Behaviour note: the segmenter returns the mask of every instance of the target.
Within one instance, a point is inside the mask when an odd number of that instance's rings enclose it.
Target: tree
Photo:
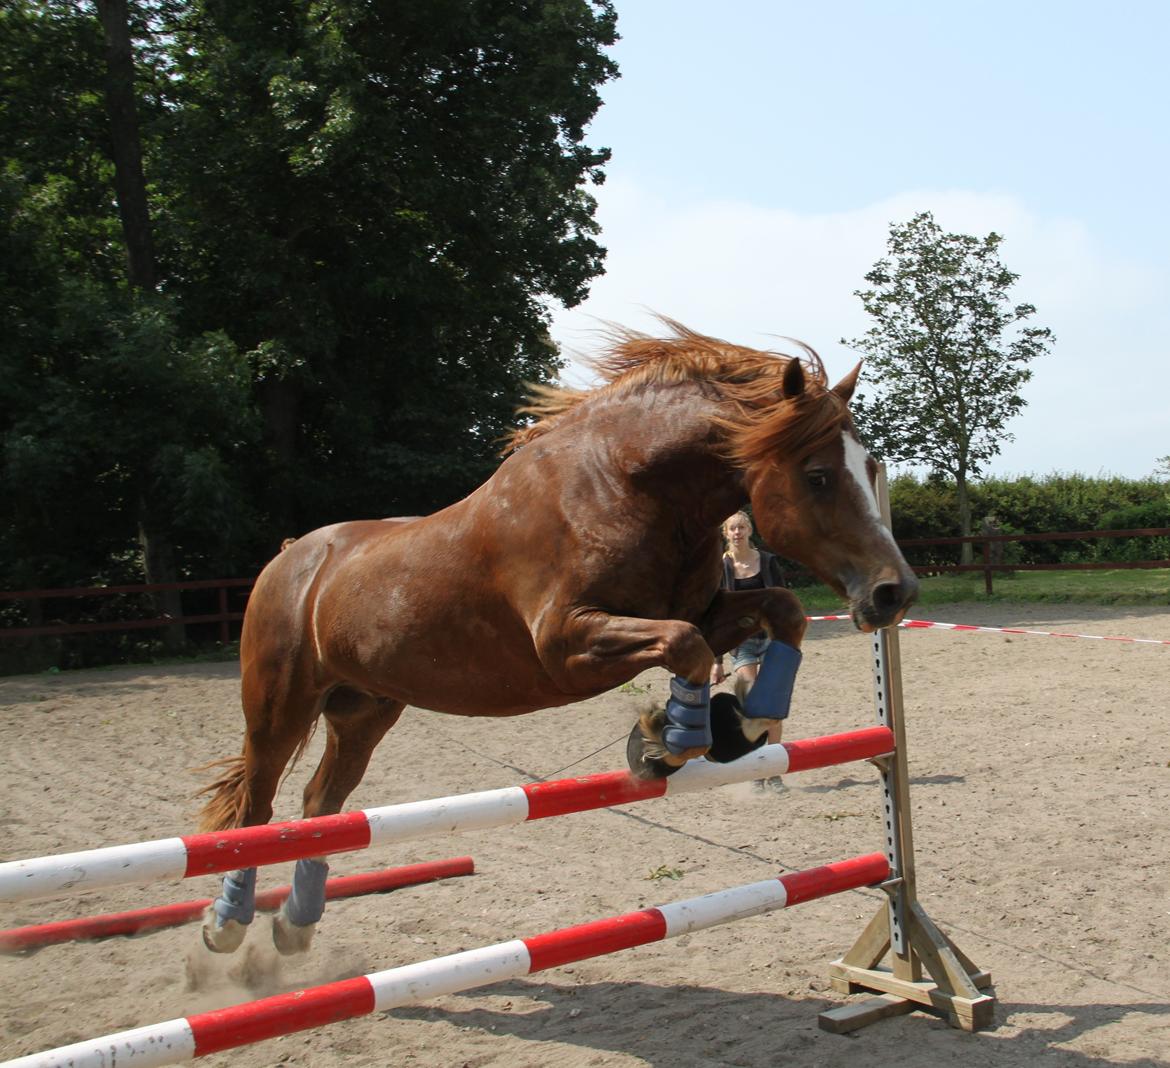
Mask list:
[[[130,8],[118,0],[103,0],[98,10],[66,0],[31,3],[6,0],[0,8],[0,142],[5,146],[0,191],[0,438],[0,554],[4,586],[50,586],[132,581],[171,582],[203,567],[239,567],[251,532],[249,499],[241,490],[239,455],[254,438],[249,368],[223,332],[182,336],[173,297],[158,292],[148,193],[140,160],[141,124],[132,54]],[[174,617],[182,611],[177,595],[163,593],[160,607]],[[181,638],[180,628],[167,628],[172,643]]]
[[[254,466],[276,530],[285,535],[343,517],[427,512],[468,492],[489,473],[527,382],[549,382],[561,365],[548,336],[547,298],[577,304],[603,263],[586,180],[600,180],[608,152],[584,144],[584,129],[601,102],[596,89],[617,70],[600,49],[615,40],[615,17],[609,0],[397,0],[393,3],[190,0],[172,27],[174,75],[165,89],[171,98],[152,164],[169,196],[157,230],[161,260],[183,277],[182,306],[191,333],[223,328],[254,360],[257,399],[265,424],[265,449]]]
[[[923,464],[956,480],[959,525],[964,537],[972,533],[969,480],[981,476],[985,465],[1012,437],[1004,427],[1026,404],[1019,390],[1031,378],[1030,361],[1048,351],[1054,339],[1050,329],[1019,325],[1036,313],[1032,304],[1012,304],[1008,293],[1019,277],[1000,263],[1001,236],[993,232],[984,237],[944,233],[928,211],[890,229],[887,255],[864,276],[871,288],[855,292],[875,323],[862,338],[842,342],[864,353],[877,391],[873,398],[861,395],[853,402],[854,417],[876,456],[890,461]],[[971,562],[970,545],[964,545],[963,561]]]
[[[155,543],[172,545],[180,578],[254,569],[288,535],[337,519],[430,511],[467,492],[488,473],[527,382],[549,381],[561,363],[547,336],[549,300],[578,303],[603,264],[588,181],[600,182],[609,151],[587,146],[584,132],[616,67],[602,50],[616,39],[613,4],[602,0],[0,0],[0,452],[0,585],[84,584],[141,575],[140,518],[147,517]]]

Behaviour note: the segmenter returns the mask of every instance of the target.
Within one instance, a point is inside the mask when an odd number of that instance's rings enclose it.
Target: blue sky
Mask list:
[[[605,184],[596,190],[608,268],[583,306],[554,314],[553,336],[569,354],[593,351],[598,318],[652,331],[651,308],[699,330],[750,345],[781,347],[775,335],[797,336],[820,351],[832,376],[842,376],[857,358],[839,339],[861,336],[869,324],[854,293],[884,249],[889,225],[928,209],[949,232],[1003,234],[1002,260],[1020,276],[1014,297],[1038,306],[1032,324],[1052,327],[1058,338],[1052,353],[1036,362],[1024,395],[1030,406],[1009,426],[1016,439],[989,468],[995,474],[1102,473],[1144,477],[1170,449],[1170,149],[1170,3],[1145,0],[1108,6],[1050,0],[1016,3],[827,2],[819,5],[729,0],[720,5],[683,0],[617,0],[621,41],[612,51],[623,77],[608,86],[587,140],[614,150]],[[566,379],[584,385],[589,376],[574,365]]]

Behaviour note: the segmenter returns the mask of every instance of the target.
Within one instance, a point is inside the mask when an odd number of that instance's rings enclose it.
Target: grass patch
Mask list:
[[[1170,605],[1170,569],[1128,570],[1037,572],[1015,572],[994,577],[992,595],[986,595],[982,573],[937,576],[921,579],[921,591],[917,604],[924,606],[962,602],[997,603],[1072,603],[1106,605]],[[843,611],[841,599],[826,587],[817,585],[795,589],[805,607],[814,614],[832,614]]]

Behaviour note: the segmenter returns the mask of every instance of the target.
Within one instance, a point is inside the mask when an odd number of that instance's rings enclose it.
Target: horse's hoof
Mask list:
[[[215,953],[229,954],[235,952],[243,942],[248,930],[248,926],[230,918],[221,923],[213,908],[209,907],[204,914],[204,922],[202,928],[202,939],[207,949]]]
[[[745,722],[739,699],[731,694],[720,692],[711,697],[711,725],[713,743],[707,755],[708,760],[720,763],[728,763],[746,755],[765,744],[766,732],[749,741],[744,732]]]
[[[286,956],[304,953],[309,950],[316,927],[315,923],[302,926],[294,925],[288,918],[283,906],[272,918],[272,936],[275,947],[280,954]]]
[[[661,743],[650,742],[645,736],[639,724],[635,724],[628,738],[626,756],[631,773],[637,778],[647,780],[664,778],[677,772],[682,764],[669,763],[661,757],[648,755],[648,749],[652,748],[661,751]]]

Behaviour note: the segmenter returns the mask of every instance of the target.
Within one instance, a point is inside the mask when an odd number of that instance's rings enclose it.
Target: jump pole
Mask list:
[[[850,994],[870,992],[879,996],[820,1013],[818,1026],[833,1033],[846,1033],[886,1017],[925,1008],[944,1018],[953,1026],[971,1032],[992,1025],[997,998],[986,992],[992,982],[990,974],[981,970],[933,923],[917,899],[898,627],[879,629],[873,636],[873,673],[876,710],[880,724],[891,731],[896,742],[891,755],[874,760],[881,772],[887,857],[892,877],[883,885],[889,897],[847,954],[830,965],[830,983],[835,991]],[[890,527],[890,504],[884,464],[878,471],[878,498],[885,526]],[[882,963],[890,955],[889,967]]]
[[[206,898],[155,907],[0,930],[0,953],[12,954],[53,944],[139,934],[154,930],[181,925],[199,918],[214,899]],[[474,863],[470,855],[384,869],[380,871],[330,878],[325,882],[325,897],[330,900],[383,892],[474,873]],[[291,891],[291,887],[286,885],[255,894],[255,907],[261,911],[272,911],[280,907]]]
[[[693,760],[667,779],[639,780],[624,770],[368,809],[324,817],[110,847],[0,864],[0,903],[32,900],[100,888],[198,876],[402,842],[432,834],[487,829],[655,798],[690,793],[720,786],[882,756],[894,750],[894,732],[884,726],[765,746],[727,765]]]
[[[6,1062],[0,1068],[101,1068],[124,1063],[144,1068],[175,1063],[339,1021],[419,1003],[427,998],[469,990],[795,905],[813,899],[883,882],[889,875],[889,862],[883,853],[874,853],[752,884],[477,949],[110,1035]]]

